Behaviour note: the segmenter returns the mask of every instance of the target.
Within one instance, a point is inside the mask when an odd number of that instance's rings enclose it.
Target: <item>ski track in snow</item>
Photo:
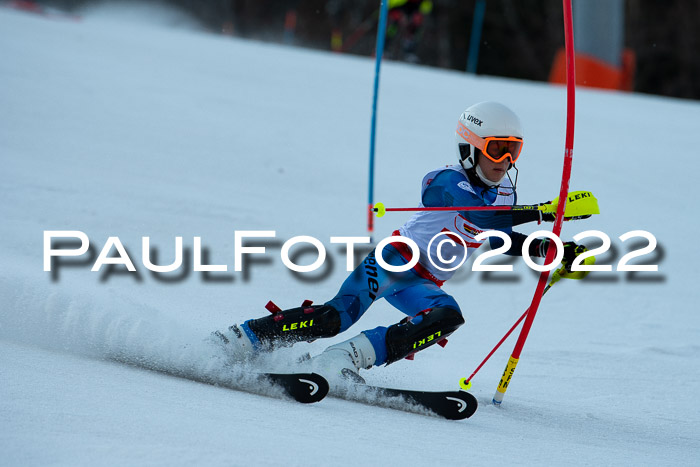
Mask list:
[[[82,21],[45,18],[0,8],[1,89],[0,170],[0,265],[0,449],[3,465],[96,464],[328,465],[457,463],[537,465],[696,465],[700,452],[700,411],[692,396],[700,389],[694,355],[698,352],[697,271],[687,250],[700,226],[682,189],[672,195],[657,185],[676,179],[694,162],[688,152],[669,155],[668,135],[695,134],[700,117],[700,103],[672,99],[578,89],[572,190],[589,189],[600,199],[601,216],[564,226],[564,239],[591,228],[609,234],[617,251],[598,262],[614,265],[628,248],[616,237],[637,228],[655,233],[661,254],[645,257],[661,263],[658,274],[601,273],[582,283],[560,283],[545,297],[502,408],[489,403],[515,339],[510,339],[473,380],[480,410],[468,421],[453,422],[330,398],[310,406],[220,387],[245,383],[206,340],[210,332],[258,315],[269,298],[284,307],[330,298],[345,276],[343,255],[329,245],[330,235],[364,235],[366,162],[373,64],[372,60],[207,35],[175,13],[149,11],[151,20],[133,21],[133,11],[116,16],[112,8],[87,11]],[[422,174],[453,159],[452,127],[463,107],[480,100],[503,100],[522,116],[526,132],[518,189],[520,203],[545,201],[558,192],[564,136],[565,96],[562,87],[437,70],[387,62],[383,67],[378,124],[377,199],[388,205],[415,205]],[[415,360],[365,372],[368,383],[417,389],[456,389],[459,377],[468,375],[529,304],[537,277],[516,261],[515,272],[502,281],[461,273],[444,288],[461,302],[467,322],[444,349],[422,351]],[[98,254],[109,236],[120,236],[140,274],[91,272],[89,261],[61,267],[56,279],[42,269],[43,230],[83,230]],[[198,272],[170,280],[147,272],[141,263],[141,236],[150,236],[163,264],[173,260],[173,238],[182,235],[191,269],[192,236],[201,236],[211,264],[228,264],[229,272],[208,281]],[[280,263],[281,241],[295,235],[314,235],[327,245],[333,264],[324,280],[296,280]],[[266,257],[252,263],[249,275],[233,272],[233,230],[277,230]],[[264,362],[265,369],[281,369],[305,352],[315,353],[348,337],[350,332],[325,342],[297,345]],[[378,302],[352,331],[393,323],[403,316]],[[400,214],[377,220],[377,239],[387,235],[409,216]],[[203,384],[137,368],[146,367],[212,383]],[[549,226],[521,228],[525,234]]]

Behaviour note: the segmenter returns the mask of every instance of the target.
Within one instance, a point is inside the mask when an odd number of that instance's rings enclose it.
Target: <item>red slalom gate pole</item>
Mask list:
[[[563,169],[559,200],[555,222],[553,228],[553,234],[557,236],[561,233],[564,211],[568,192],[573,155],[575,104],[575,71],[572,8],[571,0],[563,0],[565,39],[567,82],[567,117],[565,149]],[[495,393],[492,402],[496,405],[500,405],[511,380],[520,357],[524,345],[538,309],[550,271],[545,271],[541,274],[522,329]],[[544,264],[551,264],[556,254],[556,245],[550,241]]]

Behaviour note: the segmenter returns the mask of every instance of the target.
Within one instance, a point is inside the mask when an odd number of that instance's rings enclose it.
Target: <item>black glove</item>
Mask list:
[[[565,267],[568,272],[571,272],[571,268],[572,264],[577,257],[582,254],[589,250],[583,245],[576,244],[575,242],[564,242],[564,253],[562,261],[562,265]]]

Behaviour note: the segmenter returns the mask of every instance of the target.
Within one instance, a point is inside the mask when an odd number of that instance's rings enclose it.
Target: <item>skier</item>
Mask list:
[[[444,345],[447,337],[465,322],[459,306],[454,298],[440,288],[454,273],[444,259],[472,254],[482,244],[474,238],[483,231],[498,230],[508,234],[513,243],[506,255],[521,255],[525,235],[512,230],[513,226],[528,222],[555,221],[555,215],[537,210],[521,211],[420,211],[413,216],[393,234],[413,240],[419,247],[419,261],[410,271],[390,272],[378,265],[376,257],[379,253],[388,265],[405,266],[413,255],[407,244],[396,241],[386,246],[382,252],[374,251],[349,275],[334,298],[320,306],[306,302],[297,308],[281,310],[269,302],[268,309],[272,314],[214,333],[234,360],[245,361],[257,354],[299,342],[335,336],[351,327],[375,301],[384,298],[408,317],[395,324],[367,330],[341,343],[331,346],[310,361],[312,369],[328,379],[333,386],[348,379],[363,382],[358,370],[395,362],[437,343]],[[467,108],[460,117],[455,135],[459,164],[439,168],[426,174],[422,183],[422,205],[428,207],[451,206],[491,206],[516,204],[517,161],[523,146],[523,132],[519,118],[507,106],[494,102],[482,102]],[[564,246],[563,265],[570,265],[576,256],[587,250],[582,246],[568,241]],[[530,256],[545,257],[550,239],[536,239],[529,247]],[[503,240],[490,236],[491,248],[503,246]],[[431,239],[441,233],[453,241],[450,246],[439,237],[431,243]],[[510,178],[509,169],[516,169],[516,182]]]

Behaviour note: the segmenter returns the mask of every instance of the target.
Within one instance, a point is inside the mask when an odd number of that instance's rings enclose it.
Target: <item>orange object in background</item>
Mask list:
[[[622,63],[620,69],[588,54],[576,53],[575,58],[576,84],[583,86],[628,91],[633,91],[636,58],[634,52],[629,49],[624,49],[622,56]],[[555,56],[549,78],[549,83],[566,84],[566,65],[564,48],[561,48]]]

